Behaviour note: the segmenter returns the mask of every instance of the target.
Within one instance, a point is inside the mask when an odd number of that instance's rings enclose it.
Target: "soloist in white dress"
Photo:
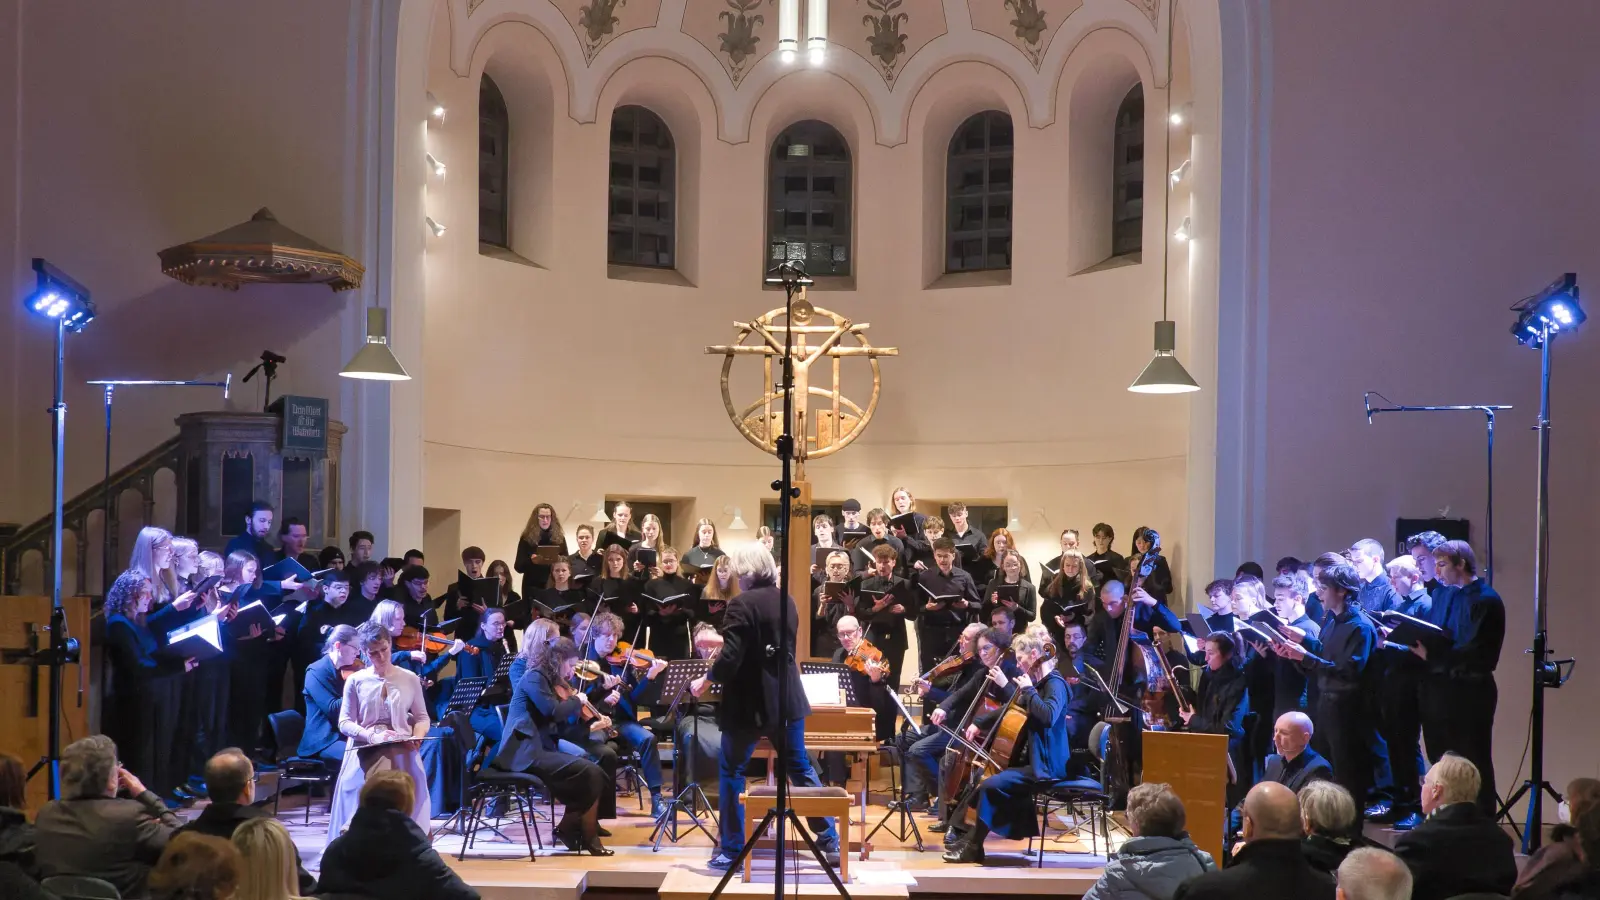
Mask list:
[[[380,678],[370,666],[353,674],[346,680],[339,719],[339,730],[348,738],[342,764],[335,784],[327,836],[330,841],[343,832],[359,805],[359,795],[369,773],[393,768],[412,775],[415,787],[415,802],[411,815],[425,833],[429,830],[431,809],[428,782],[420,752],[399,744],[364,749],[380,733],[388,730],[410,735],[416,722],[429,722],[422,684],[417,675],[401,667],[391,666],[387,674]]]

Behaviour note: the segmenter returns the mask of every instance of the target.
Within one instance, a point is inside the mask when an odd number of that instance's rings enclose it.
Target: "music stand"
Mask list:
[[[455,682],[452,694],[440,718],[444,718],[455,712],[462,712],[469,716],[491,684],[491,678],[480,676],[468,678],[458,678]]]
[[[838,676],[838,682],[844,695],[846,706],[858,706],[859,702],[855,692],[853,680],[847,676],[851,670],[843,664],[837,663],[812,662],[802,661],[799,665],[802,674],[834,674]]]
[[[670,695],[674,698],[668,713],[673,722],[674,750],[674,776],[684,787],[674,791],[672,802],[657,820],[650,836],[653,852],[659,852],[662,838],[666,837],[676,844],[680,838],[677,816],[680,810],[690,818],[690,833],[697,827],[716,845],[719,839],[705,825],[695,810],[697,801],[705,807],[709,818],[712,808],[694,773],[695,750],[684,751],[684,741],[679,739],[683,714],[682,700],[688,695],[688,683],[709,673],[712,661],[703,659],[671,660],[659,680],[662,696]],[[721,686],[708,680],[707,698],[720,699]],[[693,718],[691,743],[698,748],[698,716]],[[698,702],[709,702],[704,697]]]

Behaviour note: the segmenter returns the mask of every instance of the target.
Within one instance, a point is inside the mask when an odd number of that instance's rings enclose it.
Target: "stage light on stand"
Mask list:
[[[1520,343],[1533,349],[1541,348],[1548,333],[1551,337],[1564,330],[1572,330],[1584,323],[1587,317],[1580,304],[1580,297],[1574,273],[1567,273],[1539,293],[1521,301],[1511,309],[1520,313],[1511,331]]]
[[[367,310],[366,342],[339,374],[344,377],[366,380],[397,381],[410,380],[410,376],[401,365],[387,344],[386,309],[375,306]]]
[[[95,309],[87,289],[43,259],[34,259],[33,264],[36,274],[36,288],[27,298],[26,307],[32,312],[45,318],[61,322],[67,331],[77,333],[95,317]]]

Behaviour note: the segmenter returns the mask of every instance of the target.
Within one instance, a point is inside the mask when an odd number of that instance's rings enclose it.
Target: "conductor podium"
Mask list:
[[[1228,783],[1228,739],[1227,735],[1146,730],[1142,733],[1143,783],[1167,783],[1184,804],[1189,832],[1194,843],[1218,860],[1223,860],[1224,826],[1227,813],[1226,794]]]
[[[49,670],[46,658],[39,653],[50,649],[51,598],[43,596],[0,596],[0,723],[0,751],[16,757],[29,769],[46,755],[49,729]],[[89,702],[96,694],[82,665],[74,662],[62,668],[62,746],[89,734]],[[81,642],[80,660],[90,659],[90,621],[88,596],[63,597],[70,635]],[[48,798],[48,774],[42,770],[27,783],[27,808],[36,811]]]

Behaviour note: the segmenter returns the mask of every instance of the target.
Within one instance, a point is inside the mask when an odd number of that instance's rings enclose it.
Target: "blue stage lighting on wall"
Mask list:
[[[1520,314],[1511,331],[1520,343],[1534,349],[1541,348],[1547,337],[1575,329],[1588,318],[1581,307],[1575,273],[1567,273],[1538,293],[1521,301],[1511,308]]]
[[[78,332],[94,318],[95,310],[88,289],[43,259],[34,257],[31,264],[36,274],[36,288],[26,299],[26,306],[33,313],[52,320],[61,322],[68,331]]]

